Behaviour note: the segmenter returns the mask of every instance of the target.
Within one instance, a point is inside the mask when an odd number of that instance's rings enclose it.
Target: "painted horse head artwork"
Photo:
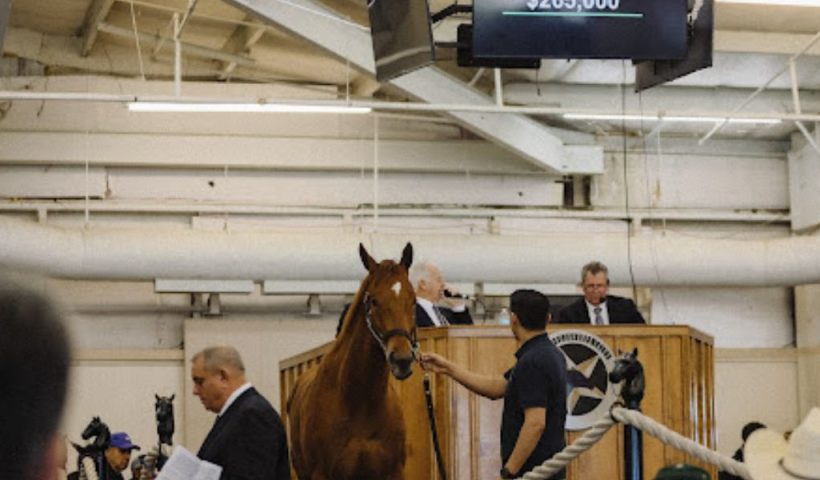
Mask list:
[[[361,260],[368,272],[349,308],[339,336],[319,364],[298,378],[288,403],[288,411],[293,465],[299,480],[400,480],[406,459],[405,430],[403,415],[397,394],[389,382],[390,375],[401,381],[410,376],[416,355],[415,295],[408,278],[408,271],[412,262],[412,245],[407,243],[400,261],[386,260],[377,263],[361,244],[359,250]]]

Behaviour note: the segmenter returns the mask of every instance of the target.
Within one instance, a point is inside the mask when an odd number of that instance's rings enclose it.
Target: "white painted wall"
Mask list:
[[[716,425],[718,440],[718,451],[731,456],[741,443],[740,433],[743,426],[750,421],[758,421],[780,432],[791,430],[802,420],[797,407],[797,363],[793,350],[743,350],[738,353],[718,350],[716,356],[715,383]]]
[[[794,333],[791,290],[782,288],[690,288],[686,289],[658,288],[652,290],[652,322],[659,324],[689,324],[704,332],[714,336],[716,348],[786,348],[794,345]]]
[[[676,153],[659,154],[651,143],[648,152],[628,152],[625,170],[622,151],[607,151],[605,173],[593,182],[591,194],[593,206],[602,207],[625,207],[624,177],[628,179],[629,202],[631,208],[719,209],[763,209],[786,210],[789,206],[788,163],[784,155],[768,154],[739,154],[713,153],[708,150],[699,152],[695,143],[688,153]]]
[[[789,176],[789,185],[791,198],[792,224],[794,231],[809,231],[820,224],[820,211],[816,208],[820,201],[820,191],[817,187],[820,176],[820,155],[800,135],[794,135],[795,148],[788,154]],[[813,138],[817,141],[820,137],[820,129],[815,127]]]

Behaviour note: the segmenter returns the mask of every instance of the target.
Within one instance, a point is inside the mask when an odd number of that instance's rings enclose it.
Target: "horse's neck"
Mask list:
[[[356,308],[348,319],[349,325],[345,325],[345,329],[337,340],[333,350],[328,353],[328,362],[323,361],[322,365],[328,366],[328,374],[336,377],[339,383],[339,387],[349,404],[359,404],[366,402],[383,403],[379,393],[386,393],[387,389],[389,372],[382,349],[367,326],[363,308]]]

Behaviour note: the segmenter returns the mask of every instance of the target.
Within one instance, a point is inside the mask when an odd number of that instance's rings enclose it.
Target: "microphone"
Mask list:
[[[443,296],[447,298],[456,298],[460,299],[469,300],[471,296],[467,295],[461,295],[463,294],[453,292],[448,289],[445,288],[443,291]]]

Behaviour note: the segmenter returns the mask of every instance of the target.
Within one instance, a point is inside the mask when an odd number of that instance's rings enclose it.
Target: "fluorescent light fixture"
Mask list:
[[[368,107],[357,107],[341,105],[322,105],[245,103],[204,103],[182,102],[129,102],[128,107],[129,111],[136,112],[198,113],[329,113],[352,114],[364,114],[369,113],[373,110]]]
[[[573,120],[630,121],[647,121],[654,122],[661,121],[666,122],[689,123],[718,123],[726,120],[730,123],[739,124],[779,124],[783,122],[779,119],[769,118],[749,118],[743,117],[733,118],[719,117],[681,116],[663,116],[641,115],[595,114],[573,114],[570,113],[562,115],[564,119]]]
[[[716,0],[720,3],[752,4],[760,5],[781,6],[792,6],[815,7],[820,7],[820,0]]]

